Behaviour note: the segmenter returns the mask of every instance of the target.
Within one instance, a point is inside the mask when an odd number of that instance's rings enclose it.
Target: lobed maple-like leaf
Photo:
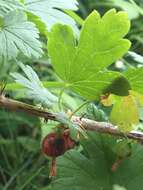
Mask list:
[[[117,143],[115,138],[107,135],[103,135],[92,133],[92,135],[90,132],[88,140],[82,141],[83,149],[82,154],[78,151],[74,150],[68,152],[62,157],[57,160],[57,167],[58,175],[55,180],[53,180],[51,185],[50,190],[58,190],[60,189],[65,190],[69,189],[70,190],[99,190],[103,189],[108,190],[115,190],[115,187],[122,187],[122,189],[133,190],[138,189],[142,189],[143,183],[142,176],[143,178],[143,170],[142,166],[143,162],[143,150],[142,145],[134,143],[132,146],[132,152],[131,156],[124,159],[114,172],[111,170],[112,166],[118,158],[114,150]],[[118,148],[116,151],[118,152]]]
[[[17,58],[16,57],[19,53],[23,53],[25,56],[30,57],[35,57],[37,58],[41,56],[43,52],[42,49],[40,41],[38,39],[39,37],[38,30],[32,22],[27,21],[27,19],[26,15],[22,12],[16,11],[12,11],[14,12],[9,12],[4,18],[3,24],[0,31],[0,45],[1,43],[0,50],[0,58],[6,59],[10,60],[9,59]]]
[[[122,57],[128,50],[130,46],[130,42],[126,39],[122,39],[128,32],[130,27],[130,23],[126,13],[121,11],[117,13],[114,8],[106,13],[102,18],[98,12],[94,11],[88,16],[83,25],[80,36],[79,40],[78,45],[76,40],[70,27],[63,25],[58,24],[53,27],[49,37],[48,48],[52,63],[56,72],[60,77],[70,88],[84,97],[88,99],[97,99],[104,89],[113,82],[116,78],[122,76],[117,72],[109,71],[108,72],[106,68],[110,65],[116,60]]]
[[[3,16],[7,14],[8,12],[17,10],[18,9],[23,9],[23,7],[21,3],[17,0],[0,0],[0,16]]]
[[[48,30],[50,30],[53,25],[57,23],[61,23],[66,24],[72,26],[75,31],[77,32],[77,29],[78,31],[75,21],[63,11],[61,11],[66,9],[69,10],[77,10],[77,6],[78,4],[76,0],[55,0],[25,0],[24,5],[26,9],[26,11],[31,13],[34,15],[38,16],[41,20],[42,22],[46,24]]]
[[[58,99],[55,95],[51,93],[48,89],[44,88],[44,87],[38,76],[35,72],[30,66],[26,65],[26,66],[21,63],[19,63],[19,65],[24,73],[25,75],[24,77],[22,74],[16,73],[11,73],[11,75],[15,80],[15,82],[20,84],[21,85],[26,88],[27,96],[28,97],[31,99],[35,100],[36,102],[41,104],[44,107],[52,107],[56,102],[57,104]]]

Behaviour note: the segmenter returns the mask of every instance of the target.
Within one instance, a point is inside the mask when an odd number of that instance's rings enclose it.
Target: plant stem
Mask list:
[[[72,113],[69,118],[70,120],[74,114],[75,116],[75,112],[76,113],[83,107],[89,103],[90,103],[90,101],[86,101],[83,103],[73,112]]]
[[[62,111],[62,96],[64,92],[65,88],[65,87],[61,89],[58,100],[58,106],[60,111]]]
[[[58,121],[57,120],[57,119],[55,115],[43,110],[44,109],[41,109],[31,105],[23,103],[23,102],[16,101],[5,97],[2,94],[0,97],[0,106],[7,108],[10,110],[15,111],[20,111],[36,116],[40,117],[45,118],[45,120],[51,119],[50,120]]]
[[[71,118],[72,122],[76,123],[78,125],[82,125],[86,130],[90,131],[94,131],[105,134],[111,134],[109,135],[125,138],[126,135],[129,139],[131,139],[135,140],[143,144],[143,133],[141,132],[136,131],[132,131],[126,134],[118,130],[115,126],[110,123],[106,122],[99,122],[85,118],[82,118],[75,116],[72,114]],[[36,116],[43,118],[46,120],[51,120],[60,122],[58,113],[51,113],[47,111],[45,111],[34,106],[17,101],[7,98],[2,95],[0,97],[0,107],[3,107],[13,111],[20,111]],[[87,102],[85,102],[75,111],[77,112],[81,107],[82,106],[86,105]]]

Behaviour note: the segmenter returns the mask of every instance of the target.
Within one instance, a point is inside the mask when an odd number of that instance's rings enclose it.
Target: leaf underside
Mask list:
[[[4,18],[4,22],[2,28],[0,32],[0,44],[2,44],[0,47],[0,58],[3,59],[1,58],[8,60],[16,58],[19,53],[21,53],[28,57],[35,57],[37,58],[41,56],[43,52],[42,53],[41,45],[40,41],[38,39],[39,37],[38,30],[32,22],[27,21],[27,19],[24,13],[19,11],[13,12],[15,11],[8,13]]]
[[[11,75],[15,80],[15,82],[21,85],[27,89],[27,97],[36,101],[36,103],[40,104],[44,107],[52,107],[56,102],[57,104],[58,98],[56,96],[51,93],[48,89],[44,88],[44,87],[38,76],[35,72],[30,66],[26,65],[26,66],[21,63],[19,63],[19,65],[24,73],[25,75],[24,77],[22,74],[16,73],[11,73]]]
[[[69,25],[77,32],[78,30],[75,21],[69,16],[62,11],[63,10],[67,9],[68,10],[75,10],[79,9],[77,7],[78,4],[76,0],[55,0],[25,0],[25,2],[24,4],[27,12],[29,12],[36,16],[38,16],[42,22],[46,25],[48,30],[50,30],[53,25],[57,23],[60,23]]]
[[[0,0],[0,16],[5,16],[8,12],[17,10],[18,9],[22,9],[23,8],[21,3],[20,5],[20,2],[17,0]]]

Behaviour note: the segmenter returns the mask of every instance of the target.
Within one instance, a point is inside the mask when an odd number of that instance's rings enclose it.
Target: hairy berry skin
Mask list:
[[[42,152],[48,156],[52,157],[56,157],[61,155],[65,153],[68,150],[74,147],[75,145],[75,141],[74,141],[70,138],[69,133],[65,132],[63,134],[51,133],[47,135],[44,139],[42,143]]]

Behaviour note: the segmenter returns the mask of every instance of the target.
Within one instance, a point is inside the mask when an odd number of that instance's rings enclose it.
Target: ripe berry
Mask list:
[[[69,132],[65,132],[58,134],[60,133],[53,133],[55,132],[48,134],[44,139],[42,143],[42,152],[46,155],[52,157],[52,159],[50,173],[49,177],[53,177],[56,176],[56,157],[61,155],[65,153],[68,150],[72,148],[76,145],[76,142],[70,138]]]
[[[75,141],[71,139],[69,133],[65,132],[61,133],[63,134],[54,133],[55,132],[48,134],[44,139],[42,145],[42,152],[48,156],[52,157],[56,157],[61,155],[65,153],[68,150],[74,147],[76,143],[75,142]]]

